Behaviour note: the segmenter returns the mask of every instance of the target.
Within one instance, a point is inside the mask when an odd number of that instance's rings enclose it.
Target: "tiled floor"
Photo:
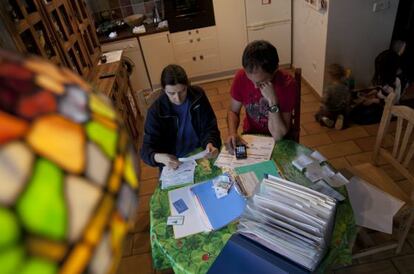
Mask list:
[[[342,131],[336,131],[322,127],[314,121],[313,114],[319,109],[319,99],[305,83],[302,83],[302,90],[301,143],[319,151],[329,159],[336,168],[340,168],[358,164],[369,161],[378,127],[378,125],[362,126],[354,126]],[[133,231],[128,237],[125,245],[123,257],[119,268],[118,274],[147,273],[171,273],[171,271],[156,272],[152,267],[151,262],[149,231],[149,199],[157,184],[158,170],[147,166],[142,163],[141,170],[141,183],[139,207],[137,214],[137,219]],[[412,229],[409,239],[400,255],[396,256],[390,252],[364,258],[357,261],[351,266],[335,270],[334,273],[414,273],[414,229]],[[226,113],[229,102],[229,90],[232,80],[223,80],[202,85],[207,94],[216,114],[223,139],[227,138]],[[400,181],[403,187],[407,187],[407,182],[389,165],[384,165],[383,169],[396,181]],[[384,240],[384,234],[374,233],[374,241],[380,242]]]

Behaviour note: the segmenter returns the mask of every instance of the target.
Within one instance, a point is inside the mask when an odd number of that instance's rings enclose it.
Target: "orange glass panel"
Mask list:
[[[83,273],[84,270],[91,257],[91,248],[89,245],[85,244],[79,244],[79,245],[75,247],[73,251],[63,265],[59,273],[63,274]]]
[[[94,246],[99,242],[102,236],[102,233],[108,221],[109,217],[114,205],[113,198],[107,194],[103,199],[97,210],[96,214],[94,215],[92,220],[89,224],[86,230],[85,235],[85,240]]]
[[[0,111],[0,144],[2,144],[9,141],[14,139],[19,138],[25,134],[28,128],[28,126],[27,122],[21,119],[19,119],[8,114],[4,112]]]
[[[79,174],[83,171],[85,164],[85,157],[84,153],[85,145],[85,137],[82,126],[57,115],[48,115],[50,116],[45,116],[35,121],[33,126],[27,137],[28,142],[38,153],[56,163],[68,171]]]
[[[52,241],[47,240],[42,238],[35,238],[29,237],[27,240],[27,244],[28,252],[32,254],[36,254],[36,256],[44,257],[54,261],[59,261],[63,258],[67,251],[67,246],[63,243]]]
[[[40,86],[41,88],[46,89],[57,94],[63,94],[64,92],[64,87],[62,83],[58,82],[52,78],[51,78],[48,76],[41,74],[39,74],[35,76],[35,80],[36,84]]]
[[[94,112],[92,114],[92,118],[96,121],[102,124],[106,127],[110,128],[112,130],[116,130],[117,126],[112,120],[108,119],[105,117]]]
[[[24,117],[29,118],[33,118],[40,114],[54,112],[56,111],[56,99],[51,93],[46,91],[42,91],[37,93],[32,96],[23,97],[19,103],[18,109],[18,113]]]

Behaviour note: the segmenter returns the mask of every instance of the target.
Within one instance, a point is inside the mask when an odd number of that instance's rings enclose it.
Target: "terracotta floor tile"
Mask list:
[[[230,95],[230,90],[231,86],[230,85],[226,86],[222,85],[218,87],[218,93],[221,94],[225,94]]]
[[[354,126],[343,130],[330,131],[328,134],[334,142],[339,142],[369,136],[369,135],[363,127]]]
[[[314,113],[319,110],[320,106],[320,103],[316,101],[317,102],[306,102],[301,104],[301,113],[306,113],[310,112]]]
[[[141,180],[146,180],[156,178],[160,177],[159,176],[159,170],[158,168],[149,166],[145,164],[146,165],[141,168]]]
[[[205,83],[198,85],[200,86],[204,89],[217,88],[221,86],[229,86],[229,84],[228,80],[221,80],[212,82],[206,83]]]
[[[387,173],[393,181],[397,181],[404,180],[405,178],[401,173],[397,171],[398,170],[391,165],[392,164],[386,164],[388,165],[381,166],[381,169]]]
[[[225,129],[227,129],[227,122],[226,118],[219,118],[221,119],[217,119],[217,123],[220,130]]]
[[[123,251],[122,255],[123,257],[130,256],[132,255],[133,237],[133,236],[130,232],[125,238],[123,244]]]
[[[159,185],[159,181],[158,178],[151,178],[153,179],[149,179],[141,181],[140,180],[140,184],[139,195],[145,195],[152,194],[157,186]]]
[[[145,253],[147,254],[136,255],[122,258],[120,264],[118,268],[117,274],[153,274],[152,261],[151,254],[149,253]]]
[[[315,122],[314,113],[310,112],[311,113],[301,113],[300,122],[302,124],[304,124],[310,122]]]
[[[144,212],[148,212],[149,210],[149,203],[151,195],[146,195],[144,196],[139,196],[138,201],[138,213]]]
[[[217,95],[209,96],[209,99],[210,103],[217,102],[228,102],[226,101],[230,100],[230,95],[228,94],[219,94]]]
[[[370,136],[368,137],[360,138],[353,141],[360,147],[361,150],[366,152],[369,151],[373,151],[374,146],[375,145],[376,137],[376,136]]]
[[[149,211],[143,212],[141,212],[137,211],[134,222],[133,228],[131,232],[135,233],[142,232],[148,232],[150,227],[150,222]]]
[[[331,144],[332,142],[331,138],[329,137],[327,133],[322,133],[320,134],[319,134],[303,136],[300,139],[300,143],[304,145],[312,148],[323,145]]]
[[[414,254],[409,254],[411,255],[400,256],[392,259],[392,263],[393,262],[395,266],[401,274],[405,274],[414,273]]]
[[[400,273],[398,271],[390,261],[380,261],[382,262],[378,262],[372,263],[359,265],[343,268],[344,269],[335,270],[334,274],[368,274],[372,273],[379,274],[396,274]]]
[[[301,96],[302,103],[303,102],[319,102],[319,98],[318,98],[314,95],[311,93],[307,94],[305,94]]]
[[[326,127],[322,127],[318,122],[308,122],[310,123],[302,124],[302,125],[308,133],[309,134],[315,134],[331,131],[333,130]]]
[[[204,89],[205,93],[206,93],[207,97],[213,96],[218,94],[218,88],[215,87],[213,88]]]
[[[361,126],[372,136],[376,136],[378,132],[379,124],[374,124],[373,125],[369,125]]]
[[[219,102],[215,102],[211,103],[211,105],[213,109],[213,111],[217,111],[221,110],[225,108],[222,104],[222,103],[218,101]]]
[[[343,168],[347,168],[351,166],[350,165],[348,161],[343,157],[339,157],[341,158],[330,159],[329,162],[336,170],[339,170]]]
[[[364,163],[371,162],[372,152],[362,152],[364,153],[359,153],[354,155],[346,156],[347,161],[349,162],[351,166],[358,165]]]
[[[336,158],[361,152],[361,151],[357,145],[352,141],[347,141],[345,142],[335,143],[318,147],[317,150],[328,159]]]
[[[228,113],[227,109],[223,109],[219,111],[215,111],[216,118],[218,119],[222,119],[227,117],[227,111]]]
[[[135,233],[133,236],[133,241],[132,254],[135,255],[146,253],[148,253],[151,251],[150,238],[150,234],[149,232],[146,232],[142,233]]]

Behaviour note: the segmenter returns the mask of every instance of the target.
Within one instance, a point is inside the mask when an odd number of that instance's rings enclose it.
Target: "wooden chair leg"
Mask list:
[[[413,222],[414,218],[414,209],[410,209],[409,215],[406,220],[407,221],[404,221],[400,236],[398,240],[398,245],[396,250],[396,254],[399,254],[402,249],[403,246],[409,231]]]

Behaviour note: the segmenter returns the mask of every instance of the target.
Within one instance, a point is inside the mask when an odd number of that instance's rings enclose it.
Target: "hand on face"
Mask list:
[[[258,86],[260,90],[263,97],[268,101],[269,105],[270,106],[274,105],[278,103],[277,96],[276,96],[272,82],[268,81],[260,83],[259,82]]]
[[[219,152],[217,148],[215,147],[214,146],[212,143],[208,143],[206,147],[206,150],[208,151],[208,155],[207,153],[206,157],[208,159],[216,158]]]

